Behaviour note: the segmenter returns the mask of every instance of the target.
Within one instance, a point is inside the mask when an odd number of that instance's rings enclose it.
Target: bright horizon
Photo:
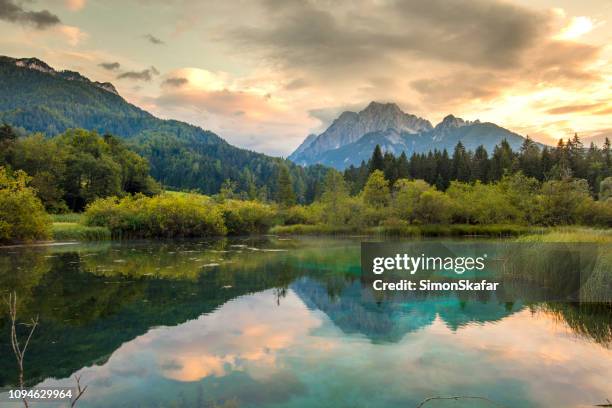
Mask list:
[[[234,145],[274,155],[288,156],[309,133],[320,133],[343,110],[361,111],[370,101],[395,102],[406,112],[420,116],[436,124],[448,113],[469,120],[489,121],[548,144],[577,133],[584,137],[612,134],[612,4],[608,1],[506,1],[460,0],[412,1],[359,0],[351,6],[329,1],[292,2],[268,0],[227,2],[219,4],[183,0],[122,3],[117,1],[69,0],[28,1],[0,0],[0,54],[12,57],[38,57],[58,69],[76,70],[95,81],[111,81],[126,100],[160,117],[178,119],[212,130]]]

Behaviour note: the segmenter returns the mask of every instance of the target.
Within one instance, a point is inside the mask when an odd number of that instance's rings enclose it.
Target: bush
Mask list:
[[[430,190],[422,193],[414,209],[414,217],[416,221],[422,224],[431,224],[446,223],[450,221],[451,215],[451,203],[448,197],[444,193],[434,190]]]
[[[608,199],[604,201],[598,201],[588,200],[584,202],[578,207],[577,211],[579,215],[579,218],[582,224],[612,228],[612,199]]]
[[[313,205],[308,207],[297,205],[289,208],[281,212],[282,219],[284,225],[311,224],[315,224],[317,221],[317,215],[314,210]]]
[[[549,225],[556,225],[573,224],[581,220],[581,211],[585,205],[589,205],[593,201],[589,193],[589,188],[587,182],[581,179],[564,179],[562,180],[553,180],[545,182],[542,187],[544,214],[544,222]]]
[[[28,241],[46,239],[50,236],[50,220],[34,190],[27,186],[29,178],[24,171],[18,171],[11,175],[5,168],[0,167],[0,242],[7,242]]]
[[[273,208],[269,205],[254,201],[226,200],[221,206],[223,218],[228,234],[237,235],[261,233],[265,233],[274,224],[276,217],[276,213]]]
[[[451,185],[447,191],[448,195],[452,201],[453,209],[453,217],[455,221],[463,223],[476,224],[493,224],[522,222],[521,213],[516,207],[512,205],[509,197],[504,191],[499,184],[484,184],[477,182],[473,184],[469,184],[460,182],[451,182]]]
[[[116,198],[109,198],[97,200],[88,206],[85,213],[85,223],[90,226],[100,226],[109,228],[114,236],[131,237],[194,237],[223,235],[227,232],[221,211],[210,200],[203,196],[189,194],[181,195],[173,195],[164,194],[154,197],[137,196],[124,198],[120,200]]]

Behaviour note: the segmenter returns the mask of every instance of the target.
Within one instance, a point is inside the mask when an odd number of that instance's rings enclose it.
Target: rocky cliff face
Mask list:
[[[400,132],[416,134],[425,131],[431,130],[432,126],[430,122],[417,116],[405,113],[395,103],[385,103],[371,102],[365,109],[359,112],[344,112],[331,124],[327,130],[315,138],[310,140],[308,144],[304,143],[288,158],[297,163],[308,164],[320,154],[326,151],[333,150],[357,141],[366,134],[373,132],[394,129]]]

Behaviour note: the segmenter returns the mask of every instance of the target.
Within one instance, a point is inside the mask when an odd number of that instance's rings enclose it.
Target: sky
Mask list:
[[[111,81],[125,99],[160,117],[185,121],[213,131],[236,146],[279,156],[288,156],[309,133],[320,133],[344,110],[362,110],[370,101],[395,102],[405,111],[430,120],[434,125],[449,113],[470,120],[491,121],[518,133],[550,144],[578,133],[582,138],[612,136],[612,0],[345,0],[224,0],[0,0],[0,55],[40,58],[55,68],[75,70],[95,81]]]

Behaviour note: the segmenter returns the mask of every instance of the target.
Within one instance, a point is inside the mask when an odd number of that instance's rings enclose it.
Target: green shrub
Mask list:
[[[34,190],[27,186],[29,178],[24,171],[20,171],[10,174],[4,167],[0,167],[0,242],[30,241],[34,240],[47,239],[50,235],[50,218],[46,213],[40,200],[36,195]]]
[[[193,194],[177,195],[162,194],[154,197],[137,196],[120,199],[114,198],[109,198],[97,200],[88,206],[85,213],[85,224],[91,226],[101,226],[109,228],[113,235],[125,237],[193,237],[225,235],[227,231],[224,222],[220,209],[206,197]]]
[[[227,229],[227,233],[233,235],[240,235],[260,233],[264,233],[268,231],[271,226],[275,223],[276,218],[276,211],[269,205],[254,201],[226,200],[221,206],[221,210],[224,222]]]
[[[316,218],[315,214],[311,210],[311,206],[307,207],[300,205],[296,205],[282,211],[281,214],[283,220],[283,224],[285,225],[308,224],[312,224],[316,223]]]

